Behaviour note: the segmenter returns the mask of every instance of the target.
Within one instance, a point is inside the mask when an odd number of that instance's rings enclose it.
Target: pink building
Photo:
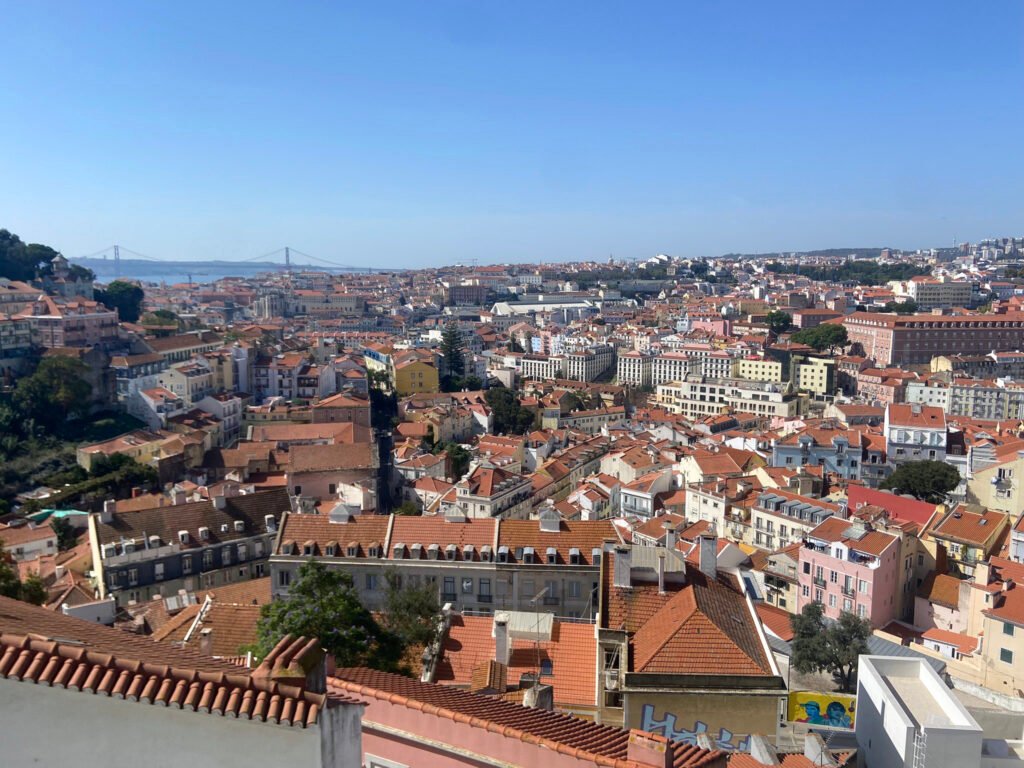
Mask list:
[[[328,680],[328,691],[366,702],[362,725],[363,765],[385,768],[406,768],[424,766],[435,768],[462,768],[492,764],[552,768],[586,768],[604,766],[611,768],[725,768],[728,754],[721,750],[707,750],[638,730],[629,730],[599,724],[570,716],[445,686],[423,683],[403,676],[362,668],[339,669]]]
[[[871,524],[858,519],[844,519],[834,516],[824,521],[806,535],[800,554],[798,609],[802,610],[811,601],[822,603],[826,617],[837,619],[842,611],[847,611],[868,619],[875,628],[884,626],[897,617],[899,606],[898,593],[899,588],[900,542],[898,537],[872,529]]]

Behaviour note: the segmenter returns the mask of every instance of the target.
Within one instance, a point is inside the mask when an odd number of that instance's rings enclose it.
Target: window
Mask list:
[[[247,544],[238,544],[238,553],[237,557],[240,562],[247,560]]]
[[[469,595],[473,594],[474,581],[473,578],[468,577],[464,577],[461,581],[461,588],[462,594]]]
[[[213,550],[205,550],[203,553],[203,570],[210,570],[213,566]]]
[[[867,594],[868,590],[868,582],[864,580],[858,580],[858,591],[862,594]]]
[[[580,582],[574,581],[569,581],[567,587],[568,585],[568,597],[574,599],[580,598],[581,594],[581,587]]]
[[[192,572],[192,555],[183,555],[181,559],[181,569],[183,574],[188,574]]]
[[[445,576],[443,579],[443,598],[449,600],[454,600],[456,596],[455,587],[455,576]]]
[[[837,604],[837,598],[835,594],[829,594],[828,599],[828,603],[830,608],[835,608]]]
[[[918,554],[917,559],[917,565],[919,566],[923,566],[924,564],[924,558],[923,554]]]
[[[830,573],[830,582],[833,583],[838,583],[838,580],[839,574],[837,571],[833,570]]]
[[[365,576],[365,583],[367,591],[376,591],[378,583],[378,578],[377,574],[371,573],[366,573]]]
[[[291,579],[291,575],[290,571],[283,570],[278,572],[278,587],[289,587]]]
[[[859,604],[857,607],[857,613],[858,617],[862,618],[866,618],[866,606],[863,604]]]
[[[301,485],[297,485],[295,486],[294,487],[294,495],[301,495],[302,491],[302,487]]]
[[[135,568],[133,568],[128,570],[128,577],[129,585],[135,586],[134,585],[138,584],[138,570]]]
[[[262,540],[258,540],[254,542],[254,557],[259,558],[263,557],[264,553],[264,544]]]
[[[1003,626],[1003,634],[1009,636],[1014,636],[1014,625],[1011,624],[1004,621]]]
[[[254,578],[262,578],[265,574],[265,565],[262,563],[256,563],[253,568],[253,574]]]
[[[164,579],[164,563],[159,562],[154,564],[154,577],[157,581]]]
[[[823,593],[822,589],[816,589],[815,594],[814,601],[822,604]]]
[[[803,573],[806,574],[810,574],[811,572],[811,565],[809,562],[805,562],[801,565],[803,565]]]
[[[802,593],[803,597],[809,597],[810,593],[810,589],[808,585],[803,585],[802,588]]]
[[[336,493],[336,484],[331,482],[328,486],[328,492],[331,496],[332,495]]]
[[[1013,653],[1010,649],[1002,648],[1000,650],[1000,661],[1001,661],[1007,664],[1013,664]]]
[[[491,580],[488,578],[480,578],[478,583],[479,587],[478,598],[479,602],[491,602]]]
[[[222,564],[231,564],[231,547],[226,546],[222,548]]]
[[[853,609],[853,602],[849,599],[843,599],[843,612],[851,612]]]

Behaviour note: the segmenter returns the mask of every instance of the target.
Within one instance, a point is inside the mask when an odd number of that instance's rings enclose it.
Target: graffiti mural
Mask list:
[[[850,729],[854,728],[856,697],[851,695],[805,691],[790,692],[788,704],[788,719],[793,722],[832,727]]]
[[[726,728],[720,728],[716,737],[708,733],[708,727],[705,722],[698,720],[694,722],[692,729],[682,728],[677,724],[676,715],[667,712],[662,720],[655,717],[655,707],[650,704],[644,704],[641,713],[641,729],[653,733],[675,740],[697,746],[697,737],[702,734],[707,734],[713,748],[731,751],[747,751],[749,747],[749,736],[739,738]]]

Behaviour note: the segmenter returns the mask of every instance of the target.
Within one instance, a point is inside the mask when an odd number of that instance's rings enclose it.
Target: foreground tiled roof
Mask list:
[[[627,759],[630,731],[544,710],[526,707],[496,698],[476,694],[446,686],[423,683],[398,675],[362,668],[341,668],[328,681],[329,687],[335,687],[347,694],[376,699],[473,726],[510,738],[517,738],[525,742],[537,744],[553,751],[613,768],[635,768],[636,763]],[[669,741],[668,748],[672,750],[670,765],[674,768],[701,768],[720,761],[725,753]]]
[[[0,677],[147,704],[154,704],[197,712],[303,727],[315,724],[323,707],[342,702],[357,703],[356,699],[307,691],[292,668],[320,650],[316,641],[286,636],[253,674],[186,649],[170,648],[145,638],[54,613],[5,598],[0,598]],[[293,685],[278,683],[283,676]]]

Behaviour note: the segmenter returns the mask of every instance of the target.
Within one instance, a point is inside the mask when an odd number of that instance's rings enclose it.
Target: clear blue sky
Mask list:
[[[1024,62],[1024,5],[1018,0],[967,2],[495,2],[490,0],[344,3],[30,2],[0,0],[4,31],[0,69],[0,226],[76,257],[116,242],[155,257],[248,259],[287,244],[316,256],[351,264],[425,266],[476,258],[483,262],[685,255],[862,245],[927,246],[1024,232]]]

